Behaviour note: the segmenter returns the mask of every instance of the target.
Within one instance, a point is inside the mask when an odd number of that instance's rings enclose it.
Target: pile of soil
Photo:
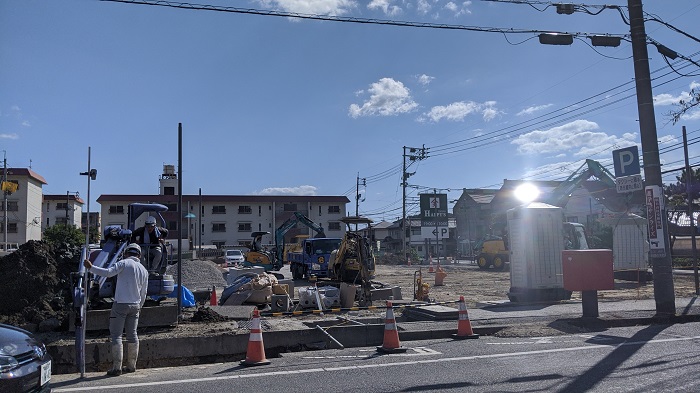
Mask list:
[[[29,241],[19,247],[17,251],[0,258],[0,322],[21,327],[34,332],[38,331],[43,332],[68,329],[69,306],[72,301],[70,274],[77,269],[80,257],[79,250],[58,249],[42,241]]]
[[[191,321],[194,322],[223,322],[227,321],[227,318],[217,313],[208,307],[200,307],[193,315]]]

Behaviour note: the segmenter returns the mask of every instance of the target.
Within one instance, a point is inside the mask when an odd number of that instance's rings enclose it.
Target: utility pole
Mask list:
[[[631,38],[639,120],[646,186],[663,187],[660,163],[658,143],[649,66],[642,0],[628,0]],[[655,299],[657,316],[671,316],[676,314],[674,287],[672,273],[672,262],[668,241],[664,241],[664,256],[651,255]],[[661,208],[662,230],[664,234],[668,235],[668,219],[665,208]]]
[[[404,261],[408,261],[406,245],[407,242],[406,235],[407,228],[410,231],[410,222],[407,227],[406,218],[406,193],[407,181],[409,177],[415,174],[415,172],[410,173],[406,170],[413,162],[422,160],[428,158],[427,151],[430,149],[426,149],[423,144],[423,148],[403,147],[403,160],[402,183],[402,191],[403,195],[402,200],[402,209],[403,213],[402,220],[402,252]],[[409,159],[410,162],[407,166],[406,159]],[[407,155],[407,148],[409,153]]]
[[[357,176],[356,187],[356,204],[355,215],[359,217],[359,202],[361,195],[359,192],[359,189],[360,185],[366,187],[366,178],[359,178],[359,172]]]
[[[698,267],[696,241],[696,228],[694,219],[692,202],[694,198],[691,193],[693,188],[693,174],[689,161],[687,139],[686,127],[682,126],[682,131],[685,161],[686,181],[686,191],[688,215],[691,233],[692,254],[694,271],[695,291],[696,295],[700,295],[700,280],[698,274]]]
[[[3,250],[7,252],[8,242],[8,226],[7,203],[7,193],[3,188],[3,223],[4,243]],[[7,181],[7,170],[6,151],[3,151],[4,155],[3,164],[3,176],[2,180],[3,184]]]

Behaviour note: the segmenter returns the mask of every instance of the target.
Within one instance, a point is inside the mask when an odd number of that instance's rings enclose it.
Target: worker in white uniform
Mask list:
[[[106,269],[94,265],[87,259],[82,263],[92,273],[105,277],[117,276],[117,281],[114,298],[114,302],[111,309],[109,327],[111,339],[112,367],[107,373],[108,376],[117,376],[126,373],[135,372],[139,349],[139,342],[137,334],[137,328],[140,311],[145,302],[148,284],[149,273],[140,262],[141,249],[138,244],[130,243],[124,251],[125,257]],[[126,366],[122,370],[123,351],[122,336],[126,329],[127,353]]]

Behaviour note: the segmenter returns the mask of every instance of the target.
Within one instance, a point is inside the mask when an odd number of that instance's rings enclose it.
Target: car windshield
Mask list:
[[[228,256],[237,256],[242,255],[241,251],[239,250],[228,250],[227,253]]]
[[[339,248],[342,239],[318,239],[313,241],[313,249],[315,254],[329,254],[335,249]]]

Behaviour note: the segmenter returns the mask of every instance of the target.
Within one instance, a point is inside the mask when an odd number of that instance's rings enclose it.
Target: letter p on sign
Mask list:
[[[638,148],[636,145],[625,148],[616,150],[613,151],[614,171],[616,177],[622,177],[640,174],[640,169]]]

